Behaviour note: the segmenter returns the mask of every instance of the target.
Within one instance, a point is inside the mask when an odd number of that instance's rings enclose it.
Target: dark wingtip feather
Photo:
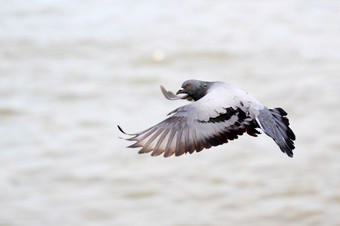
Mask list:
[[[122,133],[127,134],[118,124],[117,126],[118,128]]]
[[[279,146],[282,152],[287,154],[289,157],[293,158],[293,151],[295,148],[293,141],[289,139],[284,139],[284,143],[280,145]]]
[[[258,119],[261,125],[261,129],[276,142],[282,152],[287,154],[291,159],[293,156],[293,150],[295,149],[294,142],[296,138],[294,133],[289,126],[289,121],[287,117],[287,112],[280,108],[269,109],[265,108],[259,115]]]
[[[289,157],[293,158],[293,152],[291,150],[290,152],[286,152],[286,153]]]
[[[126,133],[118,124],[117,126],[121,133],[122,132],[124,134],[131,136],[136,136],[136,134],[134,134]],[[130,140],[129,138],[128,140]]]

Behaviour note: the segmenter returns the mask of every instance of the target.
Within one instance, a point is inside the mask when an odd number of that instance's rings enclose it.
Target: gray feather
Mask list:
[[[272,138],[280,148],[282,152],[286,153],[289,157],[293,157],[293,153],[294,145],[295,135],[289,127],[289,120],[285,117],[286,113],[282,109],[278,110],[280,108],[274,109],[269,109],[265,107],[265,108],[261,110],[257,118],[257,121],[259,125],[264,132],[266,134]]]

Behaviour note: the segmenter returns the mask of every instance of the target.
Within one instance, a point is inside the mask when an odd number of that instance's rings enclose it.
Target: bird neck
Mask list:
[[[211,84],[211,82],[206,82],[202,83],[202,85],[203,86],[198,89],[192,94],[189,96],[195,101],[196,101],[200,99],[206,95],[209,88]]]

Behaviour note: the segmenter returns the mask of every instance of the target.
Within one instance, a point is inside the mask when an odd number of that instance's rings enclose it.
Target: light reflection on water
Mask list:
[[[116,2],[104,1],[79,2],[37,1],[26,4],[13,1],[0,8],[0,146],[1,181],[0,196],[0,224],[9,225],[247,225],[336,225],[340,223],[339,141],[340,127],[336,124],[340,111],[338,98],[340,81],[339,72],[339,3],[330,1],[240,2],[235,1],[213,2],[208,1],[168,2],[162,4],[147,0],[143,4],[132,1]],[[137,150],[125,149],[129,143],[121,139],[116,125],[120,124],[128,132],[140,131],[164,119],[167,113],[186,102],[165,100],[158,87],[163,84],[168,90],[177,91],[183,81],[190,78],[209,80],[225,80],[236,84],[270,107],[280,106],[286,109],[297,137],[295,156],[292,160],[281,153],[271,139],[263,135],[257,138],[244,136],[228,144],[191,155],[166,159],[137,154]]]

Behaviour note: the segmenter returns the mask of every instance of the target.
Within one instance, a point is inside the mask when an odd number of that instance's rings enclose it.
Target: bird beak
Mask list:
[[[183,89],[181,89],[177,91],[176,95],[185,93]]]

